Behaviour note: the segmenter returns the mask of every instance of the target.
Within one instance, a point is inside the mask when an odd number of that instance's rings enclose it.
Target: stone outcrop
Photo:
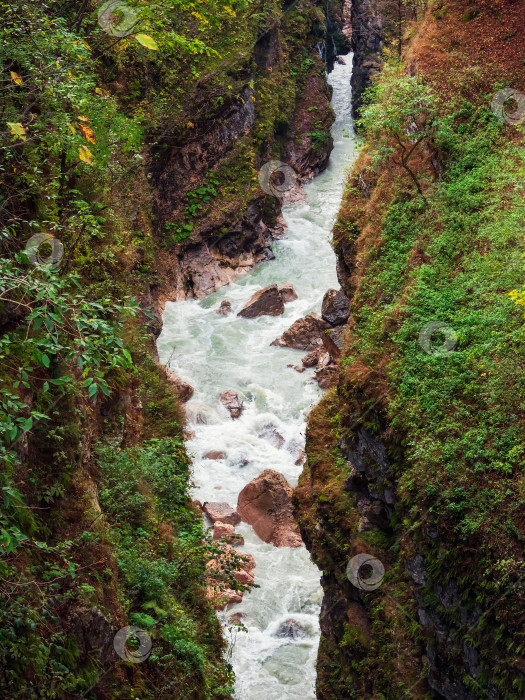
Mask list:
[[[278,547],[298,547],[302,545],[301,537],[293,516],[291,498],[293,490],[283,475],[275,471],[267,469],[262,474],[247,485],[241,492],[238,499],[237,510],[243,521],[251,525],[256,533],[263,541],[272,543]]]
[[[193,396],[194,392],[194,388],[190,384],[186,382],[177,375],[167,368],[165,368],[166,376],[168,380],[174,387],[177,393],[179,398],[181,402],[186,402]]]
[[[239,418],[242,413],[243,409],[243,403],[239,399],[237,393],[232,390],[229,390],[220,394],[220,402],[224,405],[231,415],[232,419]]]
[[[289,329],[283,333],[281,337],[273,341],[272,345],[277,345],[283,347],[288,347],[308,351],[313,350],[321,345],[324,331],[331,327],[319,315],[312,313],[295,321]]]
[[[241,522],[241,518],[237,512],[228,503],[222,502],[205,502],[203,505],[203,510],[213,523],[219,522],[232,525],[234,526]]]
[[[240,535],[236,533],[234,525],[219,521],[214,522],[213,535],[213,540],[225,540],[229,544],[240,546],[244,544],[244,538]]]
[[[278,316],[284,313],[284,303],[278,288],[277,283],[266,287],[253,294],[252,296],[237,315],[246,318],[255,318],[264,315]]]
[[[343,291],[331,289],[325,293],[322,304],[322,318],[332,326],[338,326],[346,323],[350,315],[350,303],[349,299]]]
[[[292,284],[288,282],[278,285],[278,290],[281,297],[284,303],[292,302],[298,298],[298,296]]]

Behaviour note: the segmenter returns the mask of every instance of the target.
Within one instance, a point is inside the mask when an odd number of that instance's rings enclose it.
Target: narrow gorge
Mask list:
[[[0,48],[0,698],[195,700],[523,700],[525,696],[525,323],[524,169],[525,165],[525,0],[148,0],[51,0],[4,4]]]

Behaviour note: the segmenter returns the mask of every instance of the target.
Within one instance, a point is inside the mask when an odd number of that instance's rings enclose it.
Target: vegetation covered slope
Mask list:
[[[361,117],[366,143],[349,180],[334,235],[342,282],[353,303],[338,388],[312,412],[307,439],[308,461],[295,496],[297,512],[306,541],[322,571],[325,590],[319,663],[318,698],[521,698],[525,695],[524,508],[525,420],[523,287],[524,137],[525,110],[522,95],[506,102],[507,89],[525,92],[523,2],[427,2],[423,19],[405,26],[402,61],[386,50],[383,72],[375,78]],[[364,551],[379,559],[387,570],[381,585],[366,593],[366,570],[362,589],[349,582],[347,564],[353,556]]]
[[[190,476],[176,395],[156,362],[153,339],[159,329],[154,299],[169,295],[169,264],[205,221],[210,199],[218,212],[245,209],[257,192],[256,171],[268,156],[278,157],[287,144],[288,124],[308,76],[319,76],[322,68],[315,44],[324,37],[326,3],[302,2],[300,8],[272,2],[151,2],[107,3],[29,0],[19,3],[2,2],[0,146],[1,150],[0,401],[1,474],[0,555],[0,697],[16,698],[47,697],[206,698],[230,696],[233,680],[218,622],[205,594],[206,563],[216,552],[188,498]],[[189,175],[167,216],[158,193],[168,150],[185,148],[204,122],[228,124],[224,104],[241,105],[248,93],[254,118],[233,156],[229,145],[208,167]],[[142,663],[125,662],[114,653],[114,633],[129,624],[143,629],[152,641],[151,656]],[[231,562],[214,575],[235,589]],[[263,207],[276,214],[270,198],[261,198]],[[275,54],[270,65],[265,58],[270,50]]]

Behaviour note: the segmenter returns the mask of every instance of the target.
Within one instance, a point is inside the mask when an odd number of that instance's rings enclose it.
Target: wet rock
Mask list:
[[[216,313],[220,315],[227,315],[231,313],[232,311],[231,302],[227,300],[223,300],[220,305],[219,309],[216,310]]]
[[[292,284],[288,282],[278,285],[278,290],[281,297],[284,303],[292,302],[298,298],[298,296]]]
[[[309,635],[302,625],[292,618],[282,622],[278,629],[275,636],[281,638],[286,638],[297,639],[304,638]]]
[[[239,570],[241,571],[236,571],[234,574],[235,579],[240,583],[249,584],[254,584],[255,577],[253,573],[244,569]]]
[[[271,542],[278,547],[298,547],[302,545],[302,540],[296,523],[293,517],[291,498],[293,489],[282,474],[268,469],[246,486],[241,492],[238,499],[237,510],[243,521],[251,524],[257,535],[265,542]]]
[[[308,351],[314,350],[322,344],[322,338],[324,331],[330,327],[329,324],[316,314],[312,313],[295,321],[289,329],[283,333],[281,337],[273,341],[271,345],[275,345],[283,347],[288,347]]]
[[[187,402],[192,396],[194,392],[194,388],[188,383],[183,380],[169,369],[165,368],[166,376],[168,380],[174,387],[178,395],[179,399],[183,402]]]
[[[284,311],[284,303],[277,285],[273,284],[255,293],[237,315],[246,318],[254,318],[263,315],[269,315],[274,316],[281,315]]]
[[[303,463],[306,456],[306,452],[296,440],[292,440],[287,447],[287,451],[288,450],[292,456],[295,465],[299,465]]]
[[[202,504],[199,500],[195,499],[196,500],[192,500],[192,505],[197,509],[202,512],[203,508]]]
[[[346,65],[346,62],[342,56],[337,56],[336,58],[336,62],[341,65]]]
[[[204,458],[212,460],[220,460],[225,458],[225,456],[224,452],[218,451],[210,451],[204,455]]]
[[[228,390],[228,391],[221,393],[220,398],[221,403],[226,407],[230,414],[233,419],[239,418],[242,413],[243,409],[243,405],[238,396],[237,393],[232,390]]]
[[[318,382],[321,389],[327,390],[336,386],[338,382],[339,376],[339,370],[337,366],[333,365],[330,365],[317,369],[314,373],[315,378]]]
[[[203,505],[203,510],[213,523],[218,522],[235,525],[241,522],[241,518],[237,512],[226,502],[205,502]]]
[[[322,315],[323,319],[333,326],[337,326],[346,323],[350,315],[350,302],[347,296],[340,290],[330,289],[325,293],[322,304]]]
[[[277,430],[274,426],[267,426],[258,436],[267,440],[271,445],[277,449],[279,449],[283,446],[285,441],[284,438]]]
[[[220,521],[214,522],[213,535],[213,539],[218,540],[223,539],[230,544],[240,546],[244,544],[244,538],[240,535],[236,533],[234,525]]]
[[[239,613],[235,613],[228,618],[228,624],[235,625],[241,625],[242,623],[243,613],[241,612],[237,612]]]
[[[307,368],[311,368],[317,365],[318,357],[318,349],[316,349],[307,354],[302,360],[303,367]]]

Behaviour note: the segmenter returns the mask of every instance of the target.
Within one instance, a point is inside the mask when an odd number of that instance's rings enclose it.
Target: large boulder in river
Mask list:
[[[168,380],[174,387],[179,398],[183,402],[187,402],[192,396],[194,392],[194,388],[190,384],[186,382],[166,367],[165,369],[166,376]]]
[[[285,331],[281,337],[273,341],[271,345],[277,345],[283,347],[288,347],[306,351],[310,351],[315,349],[322,344],[323,335],[326,329],[330,327],[328,323],[315,313],[311,313],[306,316],[295,321],[289,329]]]
[[[284,311],[284,303],[278,288],[277,284],[273,284],[255,293],[237,315],[246,318],[254,318],[263,315],[269,315],[274,316],[281,315]]]
[[[240,516],[227,502],[205,502],[203,505],[203,510],[213,523],[219,522],[236,526],[241,520]]]
[[[298,527],[293,517],[291,497],[294,491],[283,475],[273,470],[268,469],[244,487],[238,498],[237,510],[242,520],[251,525],[256,533],[263,541],[272,543],[278,547],[298,547],[302,545],[302,541]]]
[[[337,326],[346,323],[350,315],[350,301],[343,291],[331,289],[325,293],[322,304],[322,315],[323,319],[333,326]]]
[[[222,404],[226,407],[230,414],[233,419],[239,418],[243,410],[243,405],[238,396],[237,393],[232,390],[229,390],[220,394],[220,400]]]
[[[279,293],[284,303],[292,302],[298,298],[298,296],[292,284],[288,282],[279,285],[278,288]]]

